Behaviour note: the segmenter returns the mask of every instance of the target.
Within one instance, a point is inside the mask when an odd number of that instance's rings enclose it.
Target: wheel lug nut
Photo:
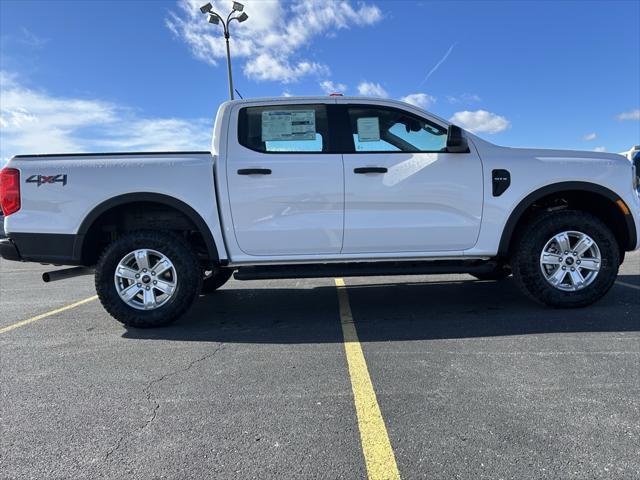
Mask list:
[[[156,273],[152,271],[151,274],[153,276],[157,275],[156,274]]]
[[[571,270],[572,272],[575,271],[575,268],[572,267]]]
[[[578,259],[576,263],[579,265],[581,264],[581,261],[579,260]]]
[[[137,274],[136,273],[135,278],[139,278],[140,276],[141,275]]]
[[[562,270],[566,270],[567,267],[566,266],[562,266]]]
[[[150,287],[147,286],[146,289],[147,291],[150,290]]]
[[[153,281],[153,284],[156,285],[157,283],[157,281]]]
[[[564,254],[566,255],[570,252],[567,251],[565,251]]]
[[[141,284],[139,283],[138,282],[137,287],[141,287]]]
[[[145,268],[144,267],[143,272],[147,272],[147,269]]]

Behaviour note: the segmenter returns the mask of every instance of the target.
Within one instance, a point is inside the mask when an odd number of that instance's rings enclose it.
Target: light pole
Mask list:
[[[228,73],[229,91],[230,99],[234,100],[234,89],[233,85],[231,61],[229,41],[230,36],[229,27],[231,21],[236,20],[241,23],[248,19],[248,15],[243,10],[245,5],[234,1],[232,6],[232,10],[227,17],[225,22],[222,16],[215,12],[211,3],[207,3],[200,8],[200,11],[204,14],[208,15],[208,22],[216,25],[222,23],[226,45]],[[231,16],[236,12],[241,12],[239,15]]]

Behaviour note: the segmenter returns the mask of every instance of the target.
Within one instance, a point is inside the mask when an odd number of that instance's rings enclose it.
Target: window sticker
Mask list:
[[[271,141],[316,140],[316,133],[315,110],[287,110],[273,111],[262,111],[262,142]]]
[[[358,142],[368,142],[379,141],[380,137],[379,118],[377,117],[362,117],[357,119],[357,124]]]

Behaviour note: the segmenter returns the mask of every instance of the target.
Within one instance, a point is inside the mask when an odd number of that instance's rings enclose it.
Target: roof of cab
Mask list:
[[[315,96],[288,96],[266,97],[249,98],[230,100],[224,103],[233,103],[276,102],[316,101],[329,102],[336,99],[357,101],[361,102],[374,101],[378,101],[408,105],[407,103],[402,101],[378,97],[356,96],[332,95],[319,95]]]

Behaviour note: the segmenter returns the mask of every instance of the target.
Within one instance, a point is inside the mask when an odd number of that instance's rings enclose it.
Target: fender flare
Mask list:
[[[508,256],[509,248],[516,226],[524,213],[533,203],[548,195],[565,191],[585,191],[598,194],[610,200],[614,203],[622,202],[629,213],[630,211],[626,203],[614,192],[606,187],[588,182],[572,181],[567,182],[561,182],[545,186],[534,191],[521,200],[509,216],[502,233],[499,245],[498,256]],[[624,214],[629,242],[626,249],[633,249],[637,241],[637,234],[635,225],[632,214]]]
[[[78,240],[74,246],[74,256],[80,259],[84,243],[84,239],[89,230],[96,220],[105,212],[115,207],[129,203],[140,202],[152,202],[168,206],[174,208],[184,214],[198,229],[202,235],[205,242],[210,259],[215,262],[219,262],[219,256],[211,230],[199,213],[186,203],[174,197],[162,194],[147,192],[139,192],[120,195],[111,198],[99,204],[95,207],[86,215],[79,228],[77,234]]]

